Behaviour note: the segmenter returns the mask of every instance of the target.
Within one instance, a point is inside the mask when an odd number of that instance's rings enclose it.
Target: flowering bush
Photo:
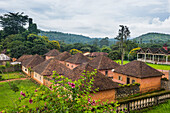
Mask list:
[[[103,104],[98,104],[99,100],[92,100],[92,98],[88,95],[91,94],[93,82],[94,80],[93,76],[95,75],[96,71],[95,69],[95,72],[84,72],[83,75],[85,75],[80,77],[83,78],[76,81],[73,81],[65,77],[54,72],[53,73],[51,82],[53,83],[50,88],[50,89],[45,86],[41,86],[33,92],[25,91],[21,91],[20,95],[22,96],[18,99],[18,105],[15,109],[11,110],[6,110],[6,112],[25,112],[23,113],[30,112],[35,112],[40,113],[38,112],[47,113],[55,112],[57,113],[59,112],[64,113],[68,113],[73,112],[71,113],[78,112],[76,113],[83,112],[115,112],[115,108],[117,107],[117,103],[113,104],[107,104],[107,102],[103,102]]]

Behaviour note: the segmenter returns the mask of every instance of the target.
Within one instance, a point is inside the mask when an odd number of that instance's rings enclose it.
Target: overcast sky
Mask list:
[[[120,24],[128,26],[131,32],[131,37],[135,37],[148,32],[157,32],[170,34],[170,0],[0,0],[0,15],[9,12],[22,12],[32,18],[35,23],[37,23],[39,29],[50,31],[59,31],[67,33],[74,33],[92,37],[115,37],[118,33],[119,26]]]

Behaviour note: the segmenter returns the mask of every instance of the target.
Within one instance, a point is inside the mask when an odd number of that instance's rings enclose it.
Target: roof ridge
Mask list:
[[[41,74],[45,71],[48,66],[53,59],[49,59],[50,61],[43,71],[42,72]],[[48,60],[47,59],[47,61],[48,61]],[[41,63],[40,62],[40,64],[41,64]]]
[[[99,62],[98,69],[99,69],[101,63],[103,58],[103,56],[101,56],[101,58]]]
[[[30,62],[25,66],[27,66],[32,62],[37,55],[37,54],[33,56],[32,57],[32,58]]]

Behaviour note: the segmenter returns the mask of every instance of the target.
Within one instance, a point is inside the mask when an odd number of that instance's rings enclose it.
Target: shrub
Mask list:
[[[54,72],[52,76],[53,80],[50,80],[53,84],[48,88],[42,85],[37,89],[33,92],[27,91],[22,91],[21,93],[21,97],[18,102],[20,103],[18,105],[15,109],[11,110],[9,109],[5,111],[7,112],[48,112],[46,113],[54,112],[59,113],[57,112],[66,113],[70,113],[78,112],[76,113],[87,112],[116,112],[117,103],[113,104],[114,103],[108,104],[106,103],[108,102],[103,102],[102,104],[98,104],[99,100],[94,100],[89,96],[92,90],[91,90],[93,83],[94,79],[93,76],[95,75],[96,71],[94,72],[85,72],[88,74],[82,73],[85,75],[80,77],[82,78],[76,81],[73,81],[65,77]],[[23,102],[28,102],[26,103],[31,104],[33,103],[37,105],[36,108],[31,108],[30,106],[21,104]],[[94,91],[93,92],[97,91],[97,89]]]

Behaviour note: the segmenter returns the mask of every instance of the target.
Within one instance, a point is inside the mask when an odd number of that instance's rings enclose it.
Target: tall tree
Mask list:
[[[123,25],[119,25],[120,27],[118,35],[115,39],[116,39],[120,41],[120,45],[121,59],[121,65],[123,65],[124,56],[125,52],[126,42],[127,38],[130,36],[130,32],[128,27]]]
[[[28,16],[26,15],[22,15],[25,13],[21,12],[23,13],[16,12],[18,13],[13,13],[9,12],[8,14],[4,14],[3,16],[0,16],[0,24],[1,24],[3,29],[6,34],[6,35],[15,34],[21,33],[25,31],[25,28],[24,27],[28,21]]]
[[[108,46],[109,46],[109,39],[110,38],[106,37],[102,39],[101,39],[99,43],[100,43],[100,47],[105,46],[103,45]]]

